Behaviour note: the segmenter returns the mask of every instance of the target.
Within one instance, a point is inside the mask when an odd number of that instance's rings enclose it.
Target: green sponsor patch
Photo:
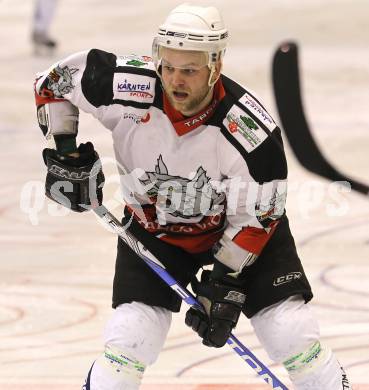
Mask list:
[[[241,114],[240,118],[245,124],[249,129],[253,129],[257,130],[258,128],[258,127],[252,118],[246,116],[242,116]]]
[[[128,367],[130,366],[140,372],[144,372],[145,368],[145,366],[137,361],[133,361],[130,359],[122,355],[118,356],[113,353],[107,352],[105,352],[105,357],[109,359],[112,362],[118,363],[120,365],[124,367]]]
[[[137,60],[133,59],[129,61],[128,60],[126,64],[129,65],[137,67],[141,67],[147,65],[147,63]]]
[[[261,142],[259,138],[253,131],[253,129],[258,128],[254,121],[250,118],[245,116],[238,116],[231,112],[227,115],[227,120],[231,123],[236,123],[238,132],[245,138],[252,147],[256,146]]]
[[[322,348],[320,343],[321,342],[317,341],[306,351],[302,353],[298,354],[287,360],[283,364],[288,372],[297,372],[302,370],[306,367],[311,365],[313,362],[319,358],[322,352]]]

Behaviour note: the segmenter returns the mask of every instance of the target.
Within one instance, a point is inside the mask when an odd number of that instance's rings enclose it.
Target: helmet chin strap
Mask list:
[[[222,57],[224,54],[224,50],[223,52],[219,52],[217,56],[218,58],[216,62],[210,62],[210,58],[209,61],[208,66],[210,70],[210,73],[208,81],[208,85],[212,88],[219,79],[221,74],[222,65]],[[218,63],[219,69],[219,71],[217,77],[212,81],[213,76],[216,71],[216,67]]]
[[[208,81],[208,85],[211,87],[213,87],[218,80],[220,76],[220,71],[217,77],[212,82],[212,78],[216,70],[216,68],[215,64],[213,64],[209,66],[210,72]]]

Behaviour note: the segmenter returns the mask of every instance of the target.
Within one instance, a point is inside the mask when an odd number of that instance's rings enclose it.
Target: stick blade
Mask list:
[[[301,165],[309,171],[333,181],[346,181],[350,183],[352,189],[364,194],[368,194],[369,190],[368,186],[353,179],[339,172],[323,155],[313,137],[307,120],[305,114],[302,95],[298,54],[298,46],[295,42],[289,41],[279,45],[274,54],[272,65],[272,78],[273,88],[276,104],[283,130],[286,135],[291,148]]]

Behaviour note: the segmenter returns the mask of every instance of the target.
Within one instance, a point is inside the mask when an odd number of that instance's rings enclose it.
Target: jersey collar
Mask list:
[[[168,117],[176,131],[176,133],[180,136],[184,135],[202,125],[210,119],[214,112],[218,104],[223,98],[225,95],[225,91],[220,78],[214,86],[214,96],[212,101],[205,109],[191,117],[186,117],[178,111],[174,109],[164,91],[163,96],[163,104],[164,112]]]

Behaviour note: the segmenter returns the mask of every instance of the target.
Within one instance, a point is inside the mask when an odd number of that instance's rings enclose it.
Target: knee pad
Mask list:
[[[104,342],[106,346],[113,350],[121,351],[130,358],[139,362],[145,366],[153,364],[156,360],[164,344],[171,323],[172,313],[168,310],[163,308],[151,306],[138,302],[132,302],[123,304],[117,307],[111,319],[106,326],[104,333]]]
[[[320,334],[318,323],[308,305],[304,303],[302,297],[296,295],[264,309],[255,314],[251,319],[255,332],[259,340],[271,359],[278,363],[282,363],[286,360],[306,350],[311,347],[319,340]],[[319,348],[315,345],[315,349]]]
[[[329,347],[319,341],[320,335],[318,323],[309,307],[300,296],[294,296],[289,298],[262,310],[250,319],[259,340],[271,359],[276,362],[283,364],[288,372],[296,390],[319,389],[334,390],[351,388],[345,373]]]
[[[145,370],[146,366],[155,362],[163,346],[171,321],[171,312],[162,308],[149,306],[138,302],[133,302],[118,306],[106,327],[104,332],[105,352],[95,362],[92,366],[83,389],[90,390],[138,390]]]

